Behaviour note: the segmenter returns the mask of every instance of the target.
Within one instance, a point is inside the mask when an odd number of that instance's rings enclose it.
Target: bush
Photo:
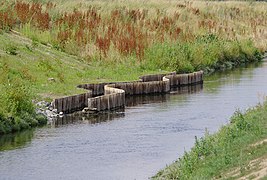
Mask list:
[[[32,93],[30,89],[30,85],[22,82],[22,80],[15,79],[17,80],[13,80],[13,82],[4,85],[4,99],[5,109],[7,113],[11,115],[18,116],[21,114],[26,113],[32,114],[34,111],[34,107],[32,103],[32,99],[33,97]]]
[[[19,53],[17,51],[18,49],[15,45],[9,44],[5,47],[5,52],[8,54],[12,55],[16,55]]]
[[[2,106],[0,110],[0,134],[9,133],[15,131],[19,131],[23,129],[27,129],[38,125],[42,125],[46,124],[47,120],[44,116],[38,115],[35,112],[35,108],[32,102],[33,96],[29,83],[26,82],[17,78],[13,78],[15,79],[10,79],[4,82],[1,95],[0,94],[0,99]]]

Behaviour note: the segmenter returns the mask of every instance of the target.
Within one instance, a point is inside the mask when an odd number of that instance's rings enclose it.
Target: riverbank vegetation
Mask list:
[[[237,179],[241,177],[246,177],[246,179],[255,178],[258,176],[262,177],[267,176],[266,170],[267,168],[266,161],[267,143],[266,145],[267,131],[267,103],[262,104],[248,110],[244,113],[237,111],[232,117],[229,124],[222,127],[217,133],[213,134],[206,133],[204,137],[200,138],[196,138],[195,144],[189,152],[185,152],[185,154],[175,162],[158,173],[153,179],[228,179],[226,178]],[[264,170],[262,174],[254,172],[260,172],[262,170]]]
[[[58,96],[75,94],[84,91],[76,88],[77,84],[108,81],[123,81],[136,80],[140,75],[173,71],[181,73],[203,70],[208,73],[218,70],[232,68],[248,62],[259,61],[263,52],[267,50],[267,33],[266,29],[267,23],[267,5],[263,2],[210,2],[200,1],[196,2],[155,0],[143,1],[101,1],[75,1],[69,0],[63,1],[59,0],[53,1],[44,0],[34,1],[28,0],[20,1],[8,0],[0,3],[0,64],[0,74],[8,74],[1,77],[0,88],[2,93],[0,101],[3,106],[0,111],[4,124],[9,117],[18,118],[24,114],[32,114],[34,106],[30,105],[33,99],[45,99],[50,100]],[[12,97],[9,93],[11,89],[18,86],[17,90]],[[30,120],[27,126],[22,125],[15,128],[32,126],[36,124]],[[12,104],[4,103],[9,97]],[[21,91],[21,99],[17,98]],[[20,124],[18,119],[16,123]],[[12,98],[18,99],[13,101]]]
[[[32,102],[33,97],[29,85],[19,79],[13,79],[6,77],[9,75],[4,72],[1,74],[1,78],[5,78],[4,82],[1,86],[0,100],[2,104],[0,108],[0,134],[4,134],[25,129],[39,125],[44,125],[47,121],[45,117],[41,115],[36,114],[35,109]]]

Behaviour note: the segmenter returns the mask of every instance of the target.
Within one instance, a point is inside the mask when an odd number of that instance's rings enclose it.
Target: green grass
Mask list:
[[[250,109],[244,113],[237,111],[232,117],[229,124],[224,126],[216,133],[211,135],[207,132],[203,138],[196,138],[195,144],[189,152],[185,152],[185,154],[175,162],[158,173],[153,179],[201,179],[224,178],[225,174],[233,169],[238,169],[237,177],[243,176],[254,170],[256,170],[248,166],[250,161],[257,158],[266,158],[267,147],[266,143],[256,146],[250,146],[254,143],[267,138],[267,103]],[[235,177],[227,177],[233,179]]]
[[[218,37],[212,34],[208,34],[203,36],[199,36],[196,41],[183,43],[179,42],[172,43],[168,42],[164,42],[153,46],[146,51],[145,58],[143,66],[146,68],[157,69],[157,68],[166,69],[170,71],[175,71],[181,73],[191,72],[200,70],[204,70],[204,72],[209,73],[213,72],[216,70],[221,70],[230,69],[245,63],[254,62],[261,60],[261,54],[258,50],[253,44],[250,40],[239,41],[227,40]]]

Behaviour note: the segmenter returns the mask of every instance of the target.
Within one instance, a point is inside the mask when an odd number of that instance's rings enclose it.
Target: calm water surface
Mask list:
[[[206,78],[203,86],[178,89],[170,94],[165,95],[132,97],[127,100],[127,106],[125,110],[111,113],[106,113],[99,116],[90,116],[84,117],[78,114],[60,119],[48,127],[0,137],[0,179],[94,179],[147,179],[179,157],[193,145],[195,136],[202,137],[206,129],[211,132],[217,131],[222,125],[227,123],[230,117],[237,109],[244,110],[263,101],[263,97],[267,94],[267,61],[260,64],[242,68],[229,72],[219,73]]]

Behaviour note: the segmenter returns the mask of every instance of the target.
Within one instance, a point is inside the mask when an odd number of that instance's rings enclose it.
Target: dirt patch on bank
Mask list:
[[[258,159],[256,164],[257,170],[255,170],[252,172],[246,175],[239,178],[237,179],[240,180],[253,179],[257,180],[262,178],[266,176],[267,176],[267,158],[263,159]]]
[[[221,180],[223,179],[234,178],[232,179],[243,180],[252,179],[257,180],[267,176],[267,157],[262,157],[257,159],[256,159],[249,162],[249,163],[246,167],[242,168],[236,168],[229,172],[224,174],[221,178],[217,178]],[[242,176],[242,172],[243,172],[245,171],[250,172],[243,175]]]
[[[267,151],[265,156],[264,156],[250,161],[246,166],[242,167],[235,168],[228,172],[222,175],[222,177],[215,179],[226,179],[231,178],[239,180],[245,180],[249,179],[258,180],[262,178],[267,176]],[[264,139],[262,140],[250,145],[250,147],[256,147],[265,144],[267,144],[267,139]]]

